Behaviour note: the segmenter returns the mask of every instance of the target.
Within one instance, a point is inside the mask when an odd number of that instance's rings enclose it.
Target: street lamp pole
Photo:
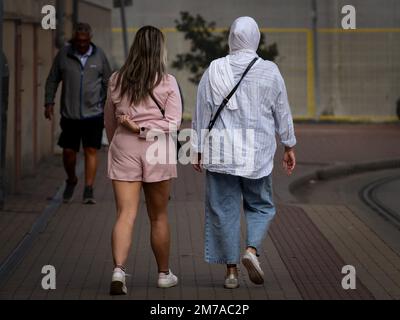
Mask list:
[[[2,208],[4,201],[4,170],[2,165],[3,153],[4,148],[3,147],[3,143],[5,143],[3,135],[3,108],[7,108],[3,103],[3,88],[3,76],[4,70],[3,66],[5,61],[3,61],[3,12],[4,14],[3,2],[4,1],[0,0],[0,208]]]
[[[73,25],[76,26],[79,21],[79,0],[74,0],[73,3],[73,16],[72,21],[73,19]]]
[[[318,61],[319,61],[318,38],[318,30],[317,32],[318,24],[318,13],[317,0],[312,0],[311,4],[312,8],[312,28],[313,40],[314,46],[313,45],[313,50],[314,78],[315,101],[315,117],[319,116],[318,115],[318,111],[320,110],[320,88],[319,69],[319,65]]]
[[[127,59],[128,55],[128,45],[127,28],[126,24],[125,5],[125,0],[120,0],[120,5],[121,17],[122,27],[123,39],[124,51],[125,59]]]

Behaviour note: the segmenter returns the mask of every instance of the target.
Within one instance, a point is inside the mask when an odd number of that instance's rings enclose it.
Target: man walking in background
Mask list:
[[[93,32],[89,24],[79,23],[74,29],[72,40],[63,48],[59,52],[55,58],[46,83],[45,96],[45,118],[52,120],[54,113],[54,101],[59,83],[62,82],[61,106],[61,119],[60,124],[62,131],[57,144],[63,149],[63,162],[67,177],[63,198],[65,203],[70,202],[73,196],[74,190],[78,182],[76,174],[76,160],[82,140],[85,160],[85,185],[83,199],[84,204],[95,204],[93,188],[97,167],[97,152],[101,147],[104,122],[103,110],[106,97],[108,80],[111,74],[111,70],[106,56],[102,50],[91,42]]]

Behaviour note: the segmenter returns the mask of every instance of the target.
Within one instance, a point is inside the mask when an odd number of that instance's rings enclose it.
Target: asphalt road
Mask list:
[[[400,250],[400,245],[395,245],[395,243],[399,243],[400,209],[400,169],[392,169],[351,175],[347,176],[325,181],[312,181],[308,184],[296,190],[294,195],[298,201],[302,203],[317,204],[346,205],[358,209],[357,212],[362,220],[366,219],[370,221],[375,222],[384,220],[385,229],[379,230],[381,235],[393,244]],[[374,206],[378,204],[378,209]]]
[[[400,176],[393,180],[385,183],[376,188],[374,192],[375,198],[386,207],[397,214],[400,219]]]

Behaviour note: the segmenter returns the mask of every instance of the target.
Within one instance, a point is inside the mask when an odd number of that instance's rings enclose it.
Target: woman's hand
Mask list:
[[[202,167],[202,162],[201,164],[202,157],[201,153],[198,153],[196,158],[194,158],[198,161],[196,161],[193,163],[192,163],[194,170],[195,170],[200,173],[202,173],[203,172]]]
[[[295,153],[293,149],[294,148],[285,148],[285,150],[283,160],[283,167],[287,174],[287,175],[291,175],[293,172],[296,166],[296,160]]]
[[[121,115],[123,116],[119,116],[118,119],[119,124],[132,131],[133,133],[138,134],[140,133],[140,128],[138,124],[132,120],[130,118],[128,115]]]

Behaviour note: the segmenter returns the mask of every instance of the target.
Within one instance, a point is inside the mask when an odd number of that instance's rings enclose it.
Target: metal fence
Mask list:
[[[309,28],[261,28],[268,43],[276,42],[279,50],[279,56],[276,61],[285,79],[292,109],[295,119],[302,120],[314,119],[321,120],[376,121],[396,121],[396,102],[400,97],[400,38],[400,28],[374,29],[368,28],[349,30],[330,28],[321,28],[316,30],[317,37],[313,37],[313,30]],[[182,34],[174,28],[163,28],[167,40],[169,60],[173,60],[176,54],[189,51],[190,49]],[[170,69],[171,73],[175,74],[180,82],[187,102],[186,116],[189,117],[195,103],[196,87],[187,80],[189,76],[188,72]],[[113,49],[116,67],[123,62],[122,52],[118,49],[122,44],[120,28],[113,28]],[[137,28],[129,28],[128,32],[132,41]],[[318,50],[318,58],[314,57],[316,45]],[[218,28],[215,32],[222,32],[224,28]]]

